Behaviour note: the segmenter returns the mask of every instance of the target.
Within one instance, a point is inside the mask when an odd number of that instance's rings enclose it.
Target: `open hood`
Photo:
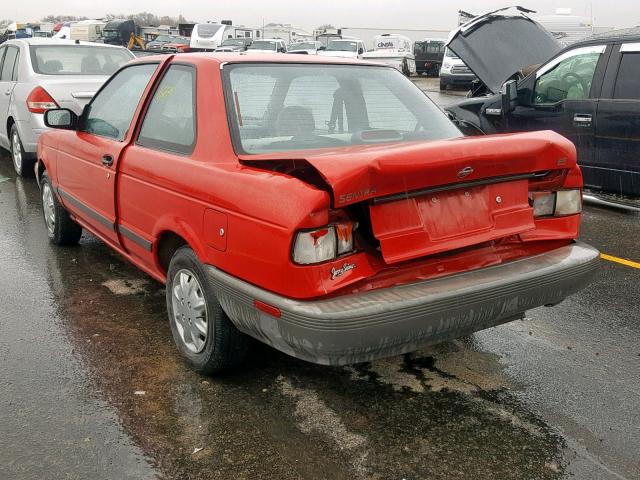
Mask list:
[[[477,17],[462,25],[452,32],[446,44],[476,75],[492,93],[498,93],[504,82],[524,68],[533,65],[543,63],[559,52],[562,47],[552,34],[541,25],[525,14],[534,12],[518,6],[493,11]]]

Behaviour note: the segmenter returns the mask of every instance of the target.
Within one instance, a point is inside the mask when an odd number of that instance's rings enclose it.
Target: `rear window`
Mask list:
[[[627,99],[640,100],[640,53],[626,53],[622,56],[622,60],[619,69],[614,92],[614,99]]]
[[[244,64],[225,67],[225,92],[230,125],[236,151],[253,154],[283,151],[338,147],[374,143],[390,143],[451,138],[462,136],[459,131],[430,99],[394,68],[341,65],[323,65]]]
[[[35,72],[40,74],[53,75],[111,75],[123,65],[133,58],[127,50],[107,47],[86,45],[32,45],[30,49],[32,65]]]

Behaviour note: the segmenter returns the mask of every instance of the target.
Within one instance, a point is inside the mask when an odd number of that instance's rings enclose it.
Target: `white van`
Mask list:
[[[102,37],[102,30],[106,23],[98,20],[82,20],[84,21],[79,21],[71,25],[70,30],[70,39],[91,42],[95,42]]]
[[[413,43],[408,37],[398,34],[382,34],[374,37],[374,50],[362,54],[362,59],[376,61],[388,64],[397,69],[407,76],[409,76],[416,73],[416,69],[415,56],[413,52]]]
[[[467,88],[471,88],[472,82],[477,78],[465,63],[448,48],[446,48],[441,69],[440,70],[440,90],[447,90],[448,87],[463,86]]]

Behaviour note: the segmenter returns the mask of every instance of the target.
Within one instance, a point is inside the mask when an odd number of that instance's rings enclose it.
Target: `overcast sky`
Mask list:
[[[260,27],[263,21],[267,22],[289,23],[310,30],[321,24],[330,23],[337,27],[367,27],[433,29],[451,29],[456,25],[457,11],[461,9],[473,12],[480,12],[515,4],[519,4],[544,14],[553,14],[557,8],[572,8],[574,14],[591,16],[590,5],[593,4],[593,15],[597,26],[627,27],[640,24],[640,1],[636,0],[519,0],[504,1],[488,0],[437,0],[239,0],[224,2],[193,0],[110,0],[103,2],[88,0],[29,0],[24,2],[3,0],[0,9],[0,18],[10,18],[16,21],[39,19],[49,14],[61,14],[94,17],[100,17],[108,13],[134,13],[146,11],[159,15],[183,16],[198,21],[232,19],[234,23]]]

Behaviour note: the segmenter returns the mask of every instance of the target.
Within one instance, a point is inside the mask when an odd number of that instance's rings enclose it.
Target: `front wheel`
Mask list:
[[[24,151],[23,145],[15,122],[11,128],[10,132],[11,150],[11,154],[15,171],[19,176],[24,177],[32,176],[34,174],[33,170],[35,162],[31,155]]]
[[[440,86],[439,87],[440,91],[446,91],[447,89],[447,84],[445,83],[441,80],[440,82]]]
[[[45,170],[41,180],[41,190],[42,208],[45,224],[47,228],[48,237],[53,244],[61,246],[72,245],[76,245],[80,240],[82,233],[82,227],[73,220],[71,218],[68,213],[59,202],[55,194],[50,180]]]
[[[215,292],[207,277],[202,264],[191,248],[183,247],[176,251],[171,261],[167,275],[166,296],[167,309],[173,337],[178,349],[191,367],[198,372],[209,375],[225,371],[242,363],[248,350],[249,338],[237,330],[228,317],[217,300]]]

